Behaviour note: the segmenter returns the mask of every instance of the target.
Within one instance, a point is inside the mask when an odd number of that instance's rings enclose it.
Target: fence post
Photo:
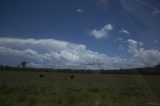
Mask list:
[[[70,88],[69,80],[67,78],[67,88]]]
[[[91,83],[90,79],[88,83],[89,89],[91,88]]]

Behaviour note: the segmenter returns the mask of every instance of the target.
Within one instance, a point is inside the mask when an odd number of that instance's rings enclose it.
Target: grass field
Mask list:
[[[69,77],[73,74],[69,73],[64,73],[42,72],[31,72],[9,71],[0,71],[0,106],[160,106],[160,76],[152,75],[130,75],[120,74],[122,75],[114,74],[99,74],[93,73],[87,74],[74,73],[74,78],[72,79]],[[44,77],[40,77],[41,74]]]

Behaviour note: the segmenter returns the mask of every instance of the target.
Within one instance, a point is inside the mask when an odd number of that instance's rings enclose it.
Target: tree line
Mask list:
[[[108,74],[149,74],[160,75],[160,64],[156,65],[152,67],[136,68],[128,69],[124,69],[108,70],[103,70],[105,69],[99,70],[94,70],[86,69],[88,70],[82,69],[61,69],[45,68],[37,68],[27,67],[27,63],[28,62],[24,61],[20,63],[21,64],[17,66],[17,67],[5,65],[0,65],[0,70],[4,70],[17,71],[35,71],[40,72],[38,71],[43,72],[50,72],[65,73],[93,73]]]

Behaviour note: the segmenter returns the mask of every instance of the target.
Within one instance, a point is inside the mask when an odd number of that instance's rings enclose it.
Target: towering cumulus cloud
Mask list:
[[[49,67],[53,68],[57,67],[62,68],[67,68],[65,67],[73,68],[77,67],[80,68],[84,68],[96,69],[98,68],[103,69],[101,68],[108,69],[131,68],[134,67],[143,67],[145,66],[158,64],[160,61],[160,51],[156,50],[146,50],[143,48],[139,48],[138,46],[138,42],[131,39],[128,40],[128,52],[134,55],[130,58],[110,57],[104,54],[102,54],[88,50],[86,46],[81,44],[75,44],[64,41],[61,41],[53,39],[27,39],[7,38],[0,38],[0,64],[4,64],[15,65],[19,64],[20,62],[24,60],[28,61],[29,65],[33,67]]]
[[[129,43],[128,48],[128,52],[132,54],[133,55],[133,59],[136,64],[137,62],[136,66],[150,66],[160,63],[160,51],[154,49],[148,50],[143,49],[145,48],[138,48],[140,47],[138,46],[143,44],[140,42],[134,41],[136,40],[129,39],[128,42]]]

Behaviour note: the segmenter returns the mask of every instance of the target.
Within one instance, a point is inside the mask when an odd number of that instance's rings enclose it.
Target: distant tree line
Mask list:
[[[16,67],[5,65],[0,65],[0,70],[4,70],[5,72],[5,70],[16,71],[29,71],[44,72],[49,72],[64,73],[93,73],[108,74],[149,74],[160,75],[160,64],[157,65],[153,67],[137,68],[127,69],[107,70],[91,70],[87,69],[89,70],[75,69],[77,70],[73,69],[60,69],[44,68],[36,68],[26,67],[27,65],[27,61],[26,63],[25,61],[21,63],[20,66]]]

